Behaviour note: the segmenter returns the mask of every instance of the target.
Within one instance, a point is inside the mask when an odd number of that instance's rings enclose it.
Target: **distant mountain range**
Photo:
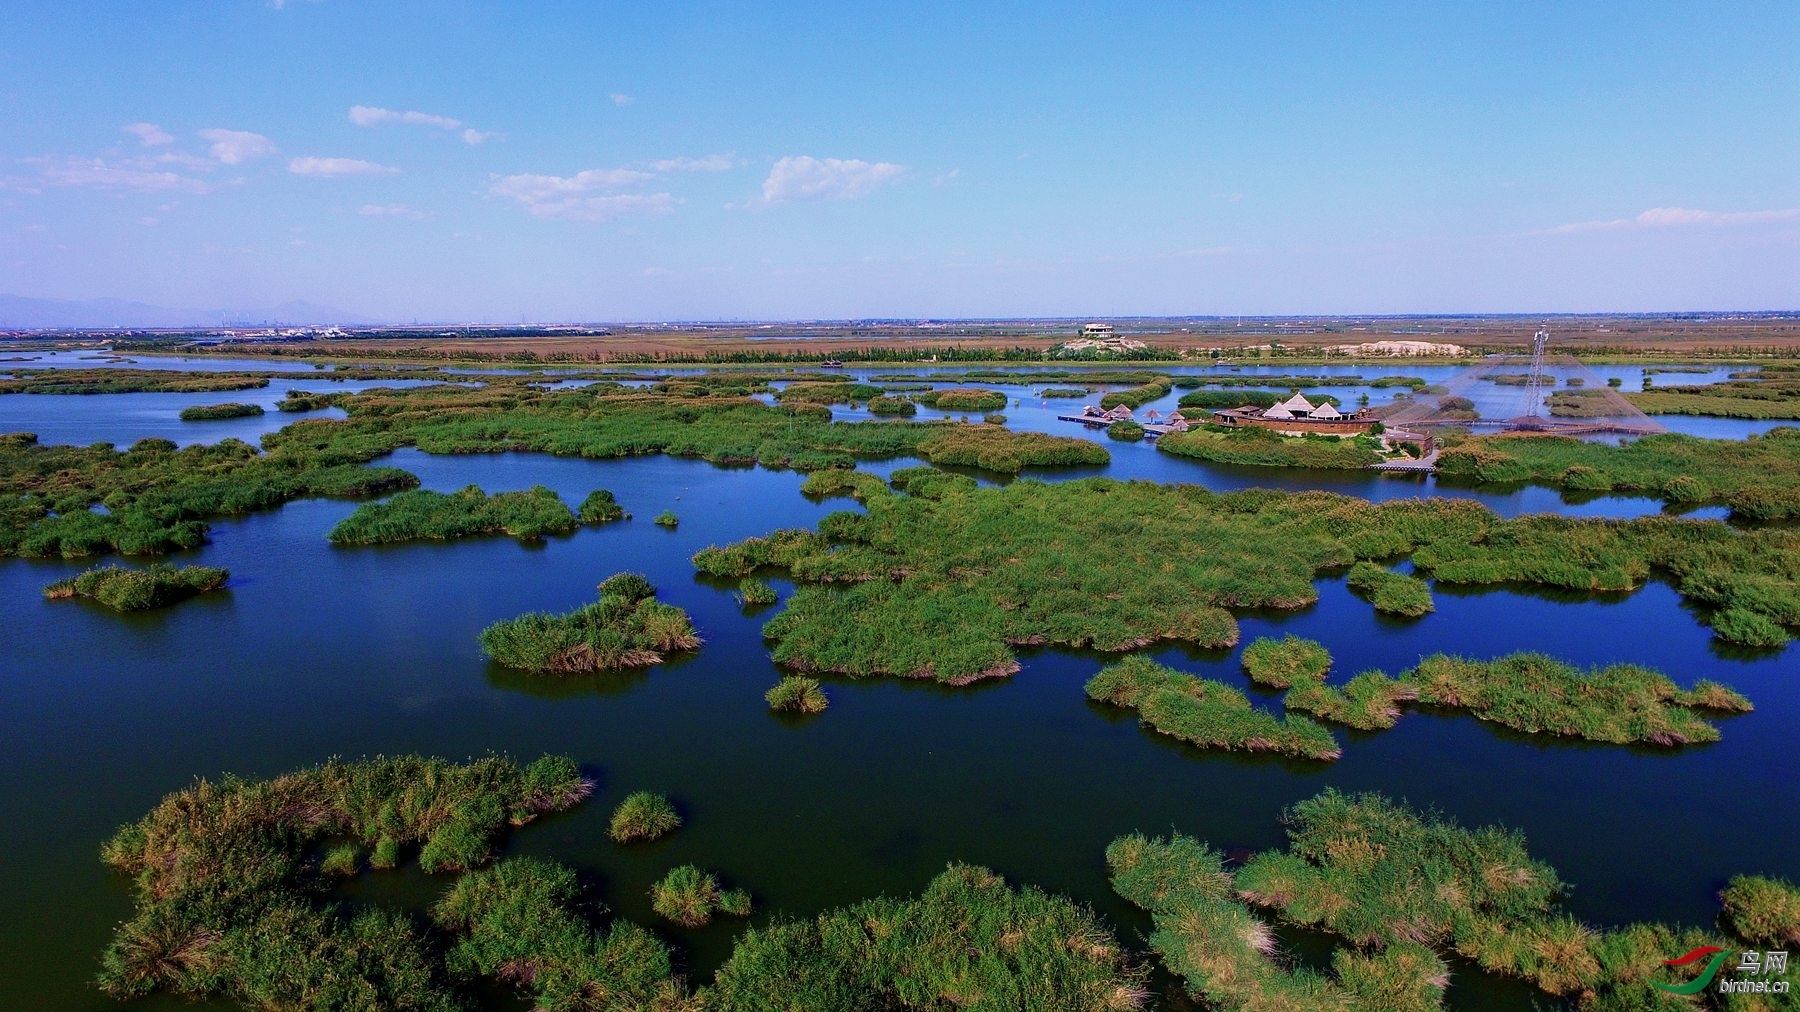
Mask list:
[[[218,309],[171,308],[119,299],[63,300],[0,295],[0,329],[188,328],[192,327],[300,325],[361,325],[379,322],[338,308],[301,301],[292,301],[264,308]]]

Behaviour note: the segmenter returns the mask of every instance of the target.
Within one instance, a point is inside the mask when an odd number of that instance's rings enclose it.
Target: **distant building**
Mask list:
[[[1110,339],[1114,336],[1114,329],[1111,324],[1101,323],[1087,323],[1082,326],[1081,337],[1101,340]]]
[[[1337,435],[1355,435],[1371,432],[1378,423],[1362,409],[1346,415],[1329,403],[1314,404],[1297,391],[1292,397],[1265,408],[1248,405],[1242,407],[1214,410],[1212,419],[1216,424],[1231,428],[1253,427],[1272,430],[1285,435],[1303,435],[1309,433]]]

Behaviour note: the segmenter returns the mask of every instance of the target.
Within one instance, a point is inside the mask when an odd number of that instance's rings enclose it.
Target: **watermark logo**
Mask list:
[[[1786,994],[1789,990],[1789,982],[1784,979],[1768,979],[1774,977],[1786,978],[1788,951],[1745,950],[1741,952],[1733,976],[1719,981],[1718,988],[1719,993],[1763,993]],[[1665,965],[1673,967],[1686,966],[1706,961],[1698,976],[1684,984],[1674,986],[1652,981],[1653,986],[1675,995],[1694,995],[1706,990],[1713,982],[1733,952],[1717,946],[1700,946],[1677,958],[1663,961]]]

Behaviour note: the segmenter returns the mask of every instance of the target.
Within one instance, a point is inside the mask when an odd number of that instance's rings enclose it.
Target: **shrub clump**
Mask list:
[[[740,583],[735,595],[740,604],[746,607],[761,607],[773,604],[778,600],[778,594],[774,587],[762,580],[744,579]]]
[[[612,670],[658,664],[670,652],[696,649],[701,642],[684,610],[654,600],[655,589],[641,574],[620,573],[599,584],[599,601],[562,615],[534,612],[491,624],[480,635],[480,645],[489,657],[506,666],[538,673],[557,673]]]
[[[802,676],[786,676],[764,695],[772,711],[811,714],[823,712],[828,706],[828,700],[817,680]]]
[[[664,510],[655,517],[653,522],[657,525],[673,529],[679,525],[679,518],[677,514],[671,510]]]
[[[1295,757],[1330,761],[1339,757],[1342,751],[1329,731],[1304,717],[1292,716],[1284,720],[1252,706],[1242,692],[1221,683],[1188,675],[1161,665],[1141,655],[1132,655],[1096,674],[1085,686],[1091,699],[1138,710],[1143,723],[1158,732],[1204,748],[1253,751],[1272,751]]]
[[[605,489],[597,489],[587,495],[580,505],[576,513],[577,520],[584,525],[593,525],[627,519],[628,515],[617,502],[612,492]]]
[[[266,412],[260,405],[234,402],[209,405],[195,405],[182,409],[179,416],[182,421],[216,420],[261,416]]]
[[[383,502],[367,503],[333,527],[326,537],[335,545],[365,545],[422,540],[448,540],[477,535],[505,532],[523,541],[539,540],[545,535],[575,530],[579,521],[552,489],[540,485],[523,492],[500,493],[490,496],[473,484],[449,495],[427,490],[404,491]]]
[[[609,835],[617,842],[624,843],[657,839],[680,827],[683,821],[672,803],[662,795],[647,791],[637,791],[627,796],[612,813],[609,825]]]
[[[202,566],[175,567],[166,563],[141,569],[113,566],[95,566],[75,576],[57,581],[45,587],[43,593],[49,599],[85,597],[119,611],[134,611],[162,607],[223,586],[230,576],[226,569]]]
[[[1349,588],[1370,601],[1376,611],[1408,617],[1420,617],[1433,611],[1435,606],[1428,584],[1417,577],[1392,571],[1372,562],[1360,561],[1351,568],[1347,578]]]
[[[715,911],[737,916],[748,916],[751,909],[750,895],[745,890],[722,890],[716,878],[692,865],[682,865],[672,870],[650,888],[652,908],[657,914],[684,927],[700,927],[709,924]]]

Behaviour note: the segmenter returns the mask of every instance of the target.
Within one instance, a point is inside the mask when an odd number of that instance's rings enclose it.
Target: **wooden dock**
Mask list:
[[[1098,429],[1104,429],[1111,425],[1112,421],[1104,418],[1087,415],[1057,415],[1059,420],[1081,424],[1089,428]],[[1153,423],[1137,422],[1144,430],[1146,438],[1153,439],[1175,430],[1169,425]]]

